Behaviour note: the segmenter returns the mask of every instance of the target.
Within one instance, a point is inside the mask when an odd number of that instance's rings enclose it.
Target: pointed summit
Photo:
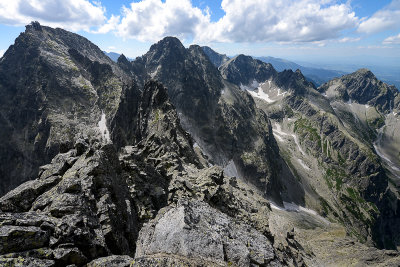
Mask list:
[[[185,50],[185,48],[179,39],[175,37],[166,37],[154,44],[150,47],[149,53],[156,51],[170,51],[175,50],[180,51]]]
[[[38,21],[33,21],[28,25],[26,25],[26,30],[29,31],[29,30],[42,31],[42,27]]]

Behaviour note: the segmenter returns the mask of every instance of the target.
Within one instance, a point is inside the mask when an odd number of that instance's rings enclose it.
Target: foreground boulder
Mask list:
[[[161,210],[154,220],[145,225],[140,232],[136,252],[135,266],[153,266],[157,261],[165,266],[264,266],[276,266],[280,265],[272,245],[266,237],[250,226],[238,222],[201,201],[191,200],[180,200],[176,206],[170,206]]]

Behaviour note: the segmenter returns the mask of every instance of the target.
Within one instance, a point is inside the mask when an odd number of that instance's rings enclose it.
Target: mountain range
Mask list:
[[[232,58],[217,53],[210,48],[192,45],[186,49],[176,37],[167,37],[152,45],[147,53],[131,61],[121,54],[115,62],[86,38],[59,28],[55,29],[32,22],[0,59],[0,264],[7,266],[351,266],[398,266],[400,262],[400,134],[400,93],[396,88],[379,80],[367,68],[333,78],[318,87],[303,75],[303,70],[276,69],[274,65],[246,55],[238,55]]]

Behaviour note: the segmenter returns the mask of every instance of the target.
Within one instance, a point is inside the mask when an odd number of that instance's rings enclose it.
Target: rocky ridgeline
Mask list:
[[[190,136],[180,128],[176,112],[169,102],[165,89],[159,83],[151,82],[146,84],[141,96],[137,128],[137,138],[132,146],[125,146],[119,154],[112,144],[105,144],[100,140],[78,140],[73,149],[57,155],[50,164],[41,167],[38,178],[23,184],[8,193],[0,199],[0,230],[2,241],[0,248],[0,263],[18,266],[65,266],[69,264],[95,266],[183,266],[190,264],[208,266],[258,266],[302,263],[301,255],[297,248],[274,248],[273,238],[268,228],[269,202],[236,178],[225,177],[220,167],[204,167],[192,146]]]

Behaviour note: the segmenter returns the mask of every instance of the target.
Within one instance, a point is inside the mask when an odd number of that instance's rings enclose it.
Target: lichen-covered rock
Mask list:
[[[56,266],[55,262],[53,260],[49,260],[32,258],[21,258],[23,257],[15,258],[4,258],[0,256],[0,265],[3,266],[24,267],[52,267]]]
[[[85,266],[89,267],[127,267],[132,266],[130,265],[134,263],[134,259],[129,256],[125,255],[113,255],[111,256],[99,258],[90,262]]]
[[[36,185],[54,176],[27,182],[9,193],[1,199],[1,203],[18,203],[18,198],[22,196],[21,192],[36,192],[30,195],[31,205],[16,205],[13,211],[8,205],[1,205],[5,208],[0,215],[0,227],[1,239],[0,254],[13,253],[19,257],[35,256],[53,261],[64,266],[71,264],[81,266],[93,259],[112,254],[134,254],[137,229],[136,213],[133,207],[126,182],[123,177],[116,152],[111,145],[100,146],[97,142],[89,146],[80,156],[76,156],[71,160],[72,155],[78,155],[76,149],[66,153],[69,157],[58,156],[54,162],[56,166],[61,158],[66,162],[68,167],[62,176],[54,180],[39,192]],[[27,254],[26,250],[41,249],[47,250],[44,255],[32,252]],[[51,165],[46,169],[52,169]]]
[[[144,264],[148,258],[159,257],[156,255],[170,255],[170,259],[176,255],[192,261],[199,259],[203,261],[223,266],[227,264],[239,266],[254,266],[279,265],[272,245],[266,237],[254,229],[246,225],[236,222],[231,218],[201,201],[191,200],[179,200],[176,206],[170,206],[161,210],[155,219],[144,225],[140,232],[135,257],[140,262]],[[185,262],[183,261],[177,266],[184,266]]]
[[[0,253],[5,254],[11,252],[22,251],[31,249],[40,248],[45,246],[49,243],[50,237],[49,232],[43,230],[38,227],[32,226],[22,226],[6,225],[2,225],[0,228]]]

